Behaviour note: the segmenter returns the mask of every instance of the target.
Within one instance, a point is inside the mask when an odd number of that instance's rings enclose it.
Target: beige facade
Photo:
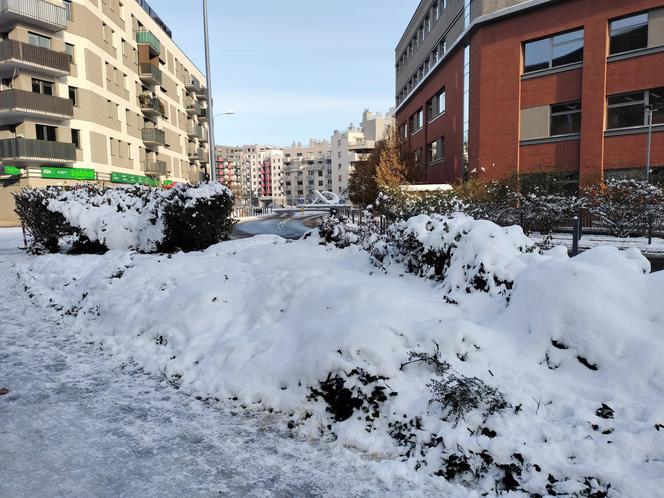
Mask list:
[[[284,148],[284,192],[287,204],[293,206],[311,199],[314,190],[323,191],[332,191],[332,171],[331,142],[311,139],[308,145],[294,144],[290,147]]]
[[[166,181],[184,182],[200,180],[205,174],[209,156],[207,141],[207,92],[200,84],[204,76],[171,39],[170,32],[160,19],[133,0],[9,0],[0,4],[0,200],[0,224],[15,221],[9,192],[23,186],[71,183],[80,170],[86,170],[85,179],[93,172],[93,180],[104,183],[132,182],[158,185]],[[44,178],[43,167],[58,170],[60,178]]]
[[[335,130],[331,140],[332,154],[332,192],[343,197],[347,197],[348,191],[348,182],[350,174],[353,170],[356,163],[367,159],[375,147],[377,141],[384,139],[389,128],[395,126],[393,110],[384,115],[380,113],[374,114],[368,110],[364,110],[362,121],[358,128],[351,124],[346,131]]]

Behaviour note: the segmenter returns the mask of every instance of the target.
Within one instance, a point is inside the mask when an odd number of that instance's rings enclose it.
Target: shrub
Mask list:
[[[193,189],[186,185],[177,185],[164,197],[162,214],[163,220],[163,238],[158,247],[160,252],[169,252],[182,251],[186,252],[202,250],[221,241],[228,239],[233,229],[234,223],[231,215],[233,207],[233,197],[227,193],[214,188],[210,184]]]
[[[501,226],[512,226],[520,222],[518,183],[516,177],[511,179],[486,181],[474,179],[455,186],[455,193],[464,206],[463,211],[475,219],[482,219],[491,221]]]
[[[49,210],[48,204],[50,199],[54,198],[57,193],[56,187],[46,189],[24,189],[15,194],[16,211],[24,226],[31,242],[28,247],[29,253],[40,254],[47,252],[58,252],[60,240],[75,233],[75,229],[69,224],[62,213]]]
[[[379,194],[376,204],[377,211],[393,221],[400,220],[404,220],[422,214],[449,214],[464,209],[461,203],[452,190],[448,190],[413,192],[406,191],[399,188],[385,188]]]
[[[231,217],[232,195],[229,190],[217,183],[205,183],[196,186],[180,185],[167,191],[141,186],[105,187],[89,184],[85,184],[74,187],[48,187],[44,189],[27,188],[16,194],[17,211],[29,234],[29,249],[34,252],[57,252],[63,243],[67,244],[70,252],[103,252],[107,250],[134,250],[147,253],[159,251],[164,252],[199,250],[228,238],[233,226]]]
[[[610,180],[604,183],[592,186],[584,190],[582,201],[583,207],[587,209],[610,234],[619,237],[628,237],[638,233],[646,232],[650,217],[656,222],[660,222],[664,215],[664,192],[658,187],[644,181],[627,179],[629,180]]]
[[[543,194],[538,189],[531,192],[520,196],[521,212],[521,225],[526,233],[538,231],[544,234],[550,233],[557,227],[563,225],[568,225],[571,219],[578,214],[581,204],[578,198],[572,195],[558,194]]]

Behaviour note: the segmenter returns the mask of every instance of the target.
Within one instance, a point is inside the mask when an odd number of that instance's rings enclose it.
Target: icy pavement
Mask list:
[[[29,257],[10,253],[14,243],[10,237],[3,237],[0,259],[0,388],[9,388],[9,394],[0,397],[0,497],[93,496],[101,497],[240,496],[393,496],[413,495],[409,485],[401,480],[389,490],[373,475],[371,462],[357,454],[329,443],[299,441],[288,437],[284,420],[269,415],[252,417],[215,404],[211,406],[181,393],[157,377],[145,375],[132,366],[125,366],[63,328],[49,310],[34,307],[18,284],[13,267],[16,260]]]

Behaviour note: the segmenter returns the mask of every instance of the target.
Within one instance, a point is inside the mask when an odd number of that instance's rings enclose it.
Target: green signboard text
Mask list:
[[[41,166],[41,178],[56,179],[81,180],[96,180],[96,174],[94,169],[80,168],[75,168],[53,167]]]
[[[116,183],[134,184],[138,184],[152,186],[158,186],[159,184],[157,180],[144,176],[115,172],[111,172],[111,182]]]

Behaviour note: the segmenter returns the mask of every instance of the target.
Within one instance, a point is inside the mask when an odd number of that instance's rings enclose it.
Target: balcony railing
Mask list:
[[[157,160],[156,161],[146,162],[145,172],[148,174],[157,175],[165,175],[168,173],[167,169],[167,165],[166,161]]]
[[[208,109],[206,108],[201,108],[200,113],[198,113],[199,122],[200,121],[208,121]]]
[[[161,47],[159,39],[150,31],[146,29],[142,29],[136,32],[136,40],[138,44],[145,44],[149,45],[155,55],[160,55]]]
[[[198,148],[194,147],[190,147],[188,150],[188,158],[193,160],[197,160],[198,158]]]
[[[200,113],[201,109],[201,105],[198,101],[194,100],[189,100],[186,105],[186,110],[189,115],[195,115]]]
[[[209,161],[209,155],[207,150],[203,148],[199,148],[198,151],[197,156],[198,160],[202,163],[208,163]]]
[[[201,171],[191,171],[189,174],[189,181],[192,183],[199,183],[201,180],[202,176],[200,172]]]
[[[59,97],[21,90],[11,89],[0,92],[0,121],[4,118],[12,118],[26,115],[30,115],[55,119],[71,119],[73,116],[73,105],[71,100]]]
[[[139,105],[143,113],[148,116],[159,116],[157,115],[165,116],[165,107],[161,100],[155,97],[147,95],[139,95]]]
[[[209,142],[208,141],[208,135],[206,132],[205,128],[201,126],[197,126],[197,136],[199,140],[205,143]]]
[[[0,139],[0,156],[4,159],[31,161],[44,161],[64,163],[73,162],[76,160],[76,150],[74,145],[70,143],[66,143],[22,138]]]
[[[139,65],[139,75],[140,79],[144,82],[152,85],[157,84],[162,85],[162,74],[161,70],[152,64],[143,63]]]
[[[142,128],[142,138],[144,143],[152,145],[163,146],[165,145],[165,131],[155,128]]]
[[[25,68],[51,75],[58,76],[63,76],[69,73],[70,69],[70,60],[67,54],[13,40],[0,41],[0,66],[21,68]]]
[[[193,75],[185,85],[185,88],[189,91],[194,93],[198,93],[199,92],[201,87],[199,82]]]
[[[63,6],[54,4],[44,0],[0,0],[0,24],[5,24],[14,21],[22,21],[53,32],[65,30],[67,26],[67,9]]]

